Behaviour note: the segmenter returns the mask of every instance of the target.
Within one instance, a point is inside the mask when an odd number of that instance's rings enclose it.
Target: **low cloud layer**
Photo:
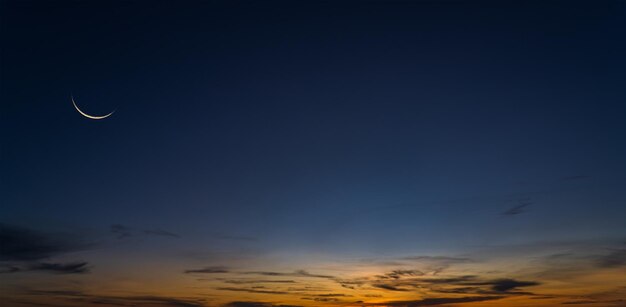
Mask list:
[[[38,272],[58,274],[79,274],[89,272],[89,268],[88,263],[83,261],[66,263],[50,262],[48,260],[55,257],[86,249],[89,245],[77,242],[65,236],[59,235],[55,235],[15,226],[0,224],[0,264],[4,269],[0,269],[0,273]]]
[[[112,235],[118,239],[123,239],[135,236],[141,234],[151,236],[158,236],[176,238],[180,238],[181,236],[173,232],[161,229],[150,229],[140,230],[127,226],[120,224],[114,224],[110,226],[110,231]]]
[[[116,296],[96,295],[74,290],[60,291],[52,291],[32,290],[26,292],[34,298],[42,297],[49,301],[55,301],[61,303],[79,303],[83,305],[96,305],[129,306],[174,307],[202,307],[207,306],[202,299],[183,298],[163,296],[140,295],[132,296]],[[32,301],[23,301],[19,302],[28,304],[37,305],[37,300]]]
[[[81,244],[60,236],[56,236],[33,230],[4,224],[0,224],[0,253],[0,261],[35,261],[47,259],[52,257],[71,252],[78,251],[87,247],[85,244]]]
[[[400,307],[407,307],[430,306],[445,305],[465,303],[475,302],[479,302],[497,300],[503,298],[499,296],[475,296],[473,297],[454,297],[428,298],[419,300],[403,301],[391,301],[379,303],[369,304],[364,304],[364,306],[377,306]]]

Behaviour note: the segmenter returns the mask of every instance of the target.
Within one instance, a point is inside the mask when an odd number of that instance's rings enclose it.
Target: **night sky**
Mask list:
[[[430,306],[625,306],[626,301],[626,1],[172,1],[0,0],[0,301],[3,306],[174,306],[201,307],[376,306],[399,307]],[[83,113],[97,116],[115,112],[99,121],[82,116],[72,104],[72,96]]]

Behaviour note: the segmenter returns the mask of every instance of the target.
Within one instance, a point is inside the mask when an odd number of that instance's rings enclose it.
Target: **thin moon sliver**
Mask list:
[[[71,100],[76,110],[82,115],[87,118],[95,120],[99,120],[104,119],[112,115],[115,111],[115,110],[107,114],[102,116],[98,116],[90,115],[82,111],[77,105],[73,97],[74,96],[71,96]]]

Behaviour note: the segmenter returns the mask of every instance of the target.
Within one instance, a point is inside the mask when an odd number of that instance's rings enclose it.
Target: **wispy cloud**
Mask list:
[[[264,289],[254,288],[246,288],[226,287],[220,287],[215,289],[225,291],[246,292],[250,293],[271,294],[290,294],[290,292],[286,291],[262,290]]]
[[[418,256],[408,256],[401,259],[405,259],[407,260],[428,261],[432,261],[450,263],[462,263],[474,261],[471,258],[463,257],[438,256],[428,256],[420,255]]]
[[[0,224],[0,261],[36,261],[50,258],[59,255],[84,249],[86,249],[89,245],[76,242],[70,238],[57,235],[53,235],[24,228],[2,224]]]
[[[483,285],[490,286],[491,290],[498,292],[502,292],[502,293],[511,291],[521,287],[525,287],[541,285],[539,282],[531,281],[517,281],[519,280],[504,278],[506,279],[499,279],[482,282],[462,283],[468,285]]]
[[[85,273],[89,272],[88,262],[75,262],[73,263],[39,263],[29,267],[27,270],[30,271],[40,271],[61,274],[76,274]]]
[[[395,291],[409,291],[409,289],[400,288],[396,286],[389,284],[382,283],[378,284],[374,283],[376,284],[372,284],[373,287],[382,289],[386,290]]]
[[[184,272],[189,274],[192,273],[212,274],[217,273],[226,273],[230,272],[228,268],[220,266],[215,266],[211,267],[207,267],[198,269],[192,269],[184,271]]]
[[[526,212],[526,208],[532,204],[532,202],[521,202],[520,204],[512,207],[501,213],[504,215],[511,216],[520,214]]]
[[[184,298],[161,296],[116,296],[96,295],[90,294],[80,291],[71,290],[53,291],[31,290],[25,293],[34,297],[39,296],[44,296],[48,300],[55,300],[61,302],[65,301],[77,303],[78,302],[85,305],[93,305],[98,304],[124,306],[139,306],[170,307],[201,307],[206,306],[201,299]]]
[[[181,237],[179,234],[169,231],[157,228],[155,229],[149,229],[141,230],[120,224],[114,224],[110,226],[110,232],[118,239],[122,239],[135,236],[135,235],[140,234],[148,235],[153,236],[159,236],[177,238]]]
[[[218,280],[224,283],[231,284],[262,284],[266,283],[275,284],[293,284],[297,282],[294,280],[283,280],[261,279],[204,279],[207,280]]]
[[[110,226],[110,231],[117,239],[121,239],[125,238],[130,237],[133,235],[133,230],[130,228],[126,226],[119,224],[114,224]]]
[[[248,236],[236,235],[220,234],[216,234],[215,237],[219,239],[225,240],[240,241],[258,241],[258,238],[256,237]]]
[[[384,291],[401,292],[407,292],[419,290],[435,293],[479,294],[510,295],[533,294],[529,292],[520,292],[515,290],[521,288],[541,285],[536,281],[527,281],[508,278],[493,279],[476,275],[468,275],[437,277],[433,275],[426,276],[419,271],[413,270],[393,270],[388,273],[362,277],[352,281],[344,279],[336,279],[335,281],[345,288],[351,289],[362,288],[369,286],[373,289],[379,289]]]
[[[304,270],[297,270],[293,272],[283,272],[261,271],[256,271],[244,272],[241,274],[249,274],[269,276],[283,276],[298,277],[302,277],[319,278],[332,279],[336,277],[330,275],[314,274],[308,272]]]
[[[144,233],[148,235],[161,236],[177,238],[180,238],[180,235],[177,234],[172,232],[167,231],[160,229],[155,229],[151,230],[144,230]]]
[[[271,303],[263,302],[243,301],[233,301],[222,306],[227,307],[301,307],[303,306],[291,305],[276,305]]]
[[[485,301],[496,300],[504,298],[500,296],[474,296],[472,297],[455,297],[427,298],[419,300],[399,301],[391,301],[378,303],[362,304],[365,306],[377,306],[400,307],[408,307],[429,306],[444,305],[464,303]]]
[[[0,273],[39,272],[62,274],[72,274],[87,273],[89,269],[87,262],[54,263],[43,261],[54,257],[85,249],[90,245],[77,242],[67,236],[49,234],[24,228],[0,224],[0,260],[4,268]]]
[[[604,268],[613,268],[617,267],[626,266],[626,249],[611,249],[608,254],[596,256],[595,262],[597,266]]]
[[[400,279],[401,277],[410,276],[420,276],[424,275],[424,273],[418,270],[414,270],[398,269],[399,270],[394,270],[383,275],[379,275],[378,277],[382,279]]]

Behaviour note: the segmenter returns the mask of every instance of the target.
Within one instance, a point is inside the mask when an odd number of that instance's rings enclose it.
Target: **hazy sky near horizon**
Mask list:
[[[623,305],[626,294],[626,192],[626,3],[622,1],[305,1],[299,2],[203,1],[1,1],[0,18],[2,39],[0,86],[0,295],[16,306],[45,302],[55,305],[236,306],[341,306],[524,305],[549,306],[564,303]],[[111,117],[96,121],[81,116],[72,106],[71,96],[85,113],[100,115],[115,111]]]

